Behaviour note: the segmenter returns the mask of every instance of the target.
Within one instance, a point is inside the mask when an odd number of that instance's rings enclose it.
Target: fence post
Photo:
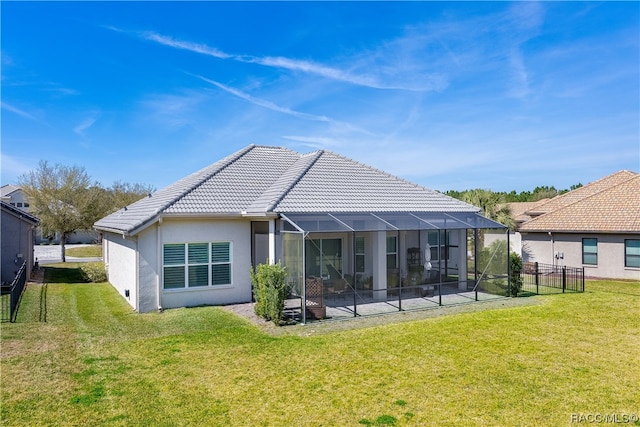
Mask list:
[[[566,266],[563,266],[562,269],[562,289],[563,293],[565,293],[566,285]]]
[[[539,266],[538,262],[535,262],[534,266],[535,266],[534,272],[535,276],[536,294],[539,295]]]
[[[582,292],[586,291],[585,290],[585,286],[584,271],[584,267],[582,267]]]

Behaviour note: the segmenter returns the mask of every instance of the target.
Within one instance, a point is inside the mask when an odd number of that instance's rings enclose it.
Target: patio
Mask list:
[[[362,301],[354,305],[352,300],[350,303],[347,298],[354,296],[340,295],[334,300],[328,300],[326,304],[326,315],[325,320],[337,320],[351,318],[358,316],[367,316],[387,314],[402,311],[425,310],[470,303],[500,299],[506,298],[503,296],[482,292],[469,291],[463,292],[456,292],[450,289],[445,291],[444,288],[441,295],[425,296],[423,297],[414,295],[401,299],[396,298],[385,301],[378,301],[371,299]]]
[[[282,263],[287,268],[290,296],[287,306],[288,316],[302,323],[315,320],[341,319],[403,311],[427,309],[507,297],[508,293],[508,232],[504,226],[474,213],[351,213],[281,214],[279,242]]]
[[[335,320],[405,311],[421,310],[505,298],[508,294],[508,234],[503,226],[485,218],[468,214],[456,216],[448,214],[343,214],[283,215],[281,226],[283,264],[287,267],[290,297],[286,305],[286,313],[290,318],[302,323],[319,320]]]

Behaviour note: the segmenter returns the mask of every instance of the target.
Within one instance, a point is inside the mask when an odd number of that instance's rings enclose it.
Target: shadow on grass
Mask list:
[[[44,274],[46,284],[47,283],[66,283],[70,284],[79,283],[87,283],[83,278],[80,267],[75,263],[64,264],[60,263],[52,266],[46,266]]]

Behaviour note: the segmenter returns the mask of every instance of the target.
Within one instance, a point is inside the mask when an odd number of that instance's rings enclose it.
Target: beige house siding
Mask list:
[[[586,277],[610,278],[640,280],[640,268],[625,267],[625,239],[640,239],[640,234],[604,234],[550,233],[523,233],[523,261],[572,266],[573,267],[584,267]],[[598,256],[597,265],[582,264],[582,238],[596,238],[598,243],[597,252]],[[556,258],[557,254],[562,254],[562,258]]]

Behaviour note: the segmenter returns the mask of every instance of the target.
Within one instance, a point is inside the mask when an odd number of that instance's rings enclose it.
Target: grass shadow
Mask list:
[[[81,269],[77,263],[58,263],[60,264],[50,265],[45,267],[44,275],[46,283],[66,283],[70,284],[79,283],[86,283],[83,277]]]

